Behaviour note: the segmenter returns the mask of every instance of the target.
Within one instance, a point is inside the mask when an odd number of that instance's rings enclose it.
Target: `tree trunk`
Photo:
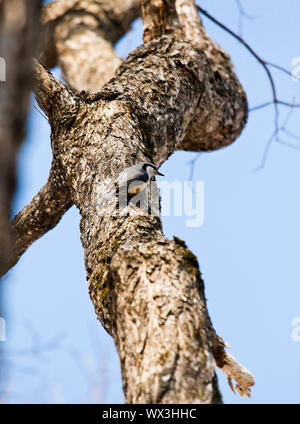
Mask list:
[[[120,357],[125,397],[127,403],[221,403],[215,370],[215,361],[226,373],[229,379],[236,378],[239,392],[249,394],[249,388],[254,382],[252,376],[225,351],[225,344],[215,333],[207,311],[203,285],[197,259],[181,240],[170,241],[163,236],[158,208],[159,194],[155,184],[150,195],[150,211],[130,206],[115,210],[107,198],[108,189],[121,171],[141,161],[153,162],[158,167],[177,149],[201,151],[217,149],[233,142],[243,128],[247,118],[247,103],[245,94],[234,73],[228,55],[205,34],[192,0],[141,1],[145,43],[135,51],[116,69],[121,62],[114,54],[112,43],[125,33],[138,11],[136,1],[85,1],[63,0],[46,6],[43,17],[44,33],[40,59],[45,66],[60,64],[70,89],[57,80],[40,64],[36,64],[35,94],[41,107],[49,118],[52,134],[53,164],[48,183],[30,205],[18,214],[12,224],[15,246],[2,273],[13,265],[31,243],[55,225],[68,207],[74,203],[81,213],[81,239],[85,254],[85,263],[90,296],[99,320],[114,339]]]

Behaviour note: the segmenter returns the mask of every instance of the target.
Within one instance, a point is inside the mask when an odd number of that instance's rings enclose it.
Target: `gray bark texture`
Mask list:
[[[12,220],[11,229],[15,243],[2,274],[14,265],[29,245],[55,225],[70,206],[74,203],[81,213],[80,227],[89,292],[98,318],[114,339],[120,358],[125,397],[127,403],[221,403],[215,369],[216,364],[227,374],[230,385],[233,378],[240,393],[249,395],[254,379],[225,349],[226,345],[214,330],[207,311],[203,285],[197,259],[180,239],[169,240],[164,237],[159,213],[150,213],[140,208],[129,206],[113,212],[106,201],[107,189],[121,171],[141,161],[151,161],[158,167],[176,150],[208,151],[220,148],[233,142],[244,127],[247,117],[247,102],[245,94],[236,77],[228,55],[205,34],[192,0],[141,0],[141,11],[144,27],[144,44],[130,54],[123,63],[114,53],[113,44],[128,30],[130,23],[139,13],[138,2],[133,0],[111,1],[61,0],[49,4],[42,13],[43,33],[40,47],[39,62],[35,62],[35,78],[34,91],[40,106],[48,116],[51,127],[53,161],[48,182],[38,195]],[[67,85],[57,81],[45,67],[60,64]],[[158,190],[154,189],[150,202],[158,202]]]

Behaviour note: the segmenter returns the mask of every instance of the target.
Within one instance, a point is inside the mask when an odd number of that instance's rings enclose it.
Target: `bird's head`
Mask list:
[[[152,163],[144,162],[142,165],[143,170],[145,170],[148,174],[150,178],[151,178],[156,175],[164,176],[164,174],[160,173],[156,167]]]

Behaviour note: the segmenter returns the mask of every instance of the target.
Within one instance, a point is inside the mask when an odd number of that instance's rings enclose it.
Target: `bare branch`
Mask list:
[[[205,16],[239,41],[255,58],[263,67],[266,73],[270,83],[273,97],[273,103],[275,108],[278,103],[293,107],[295,106],[299,107],[300,105],[294,105],[287,102],[282,101],[277,98],[277,94],[275,85],[273,77],[268,67],[269,66],[273,67],[291,76],[293,74],[281,66],[272,63],[265,60],[261,58],[247,42],[241,37],[222,23],[215,18],[202,8],[199,6],[197,6],[198,10]],[[300,79],[298,76],[297,79]]]
[[[279,138],[277,138],[276,142],[277,142],[284,145],[288,147],[296,150],[300,150],[300,146],[295,145],[295,144],[285,140],[283,140]]]
[[[72,205],[71,197],[67,186],[61,182],[60,174],[55,164],[53,165],[47,183],[41,190],[24,209],[20,211],[10,223],[11,238],[12,242],[8,257],[4,262],[0,263],[0,276],[4,275],[6,272],[16,264],[21,256],[32,243],[50,230],[55,227],[63,215]]]
[[[174,35],[172,36],[180,35],[182,32],[179,23],[178,17],[175,6],[175,0],[166,0],[162,1],[152,0],[141,0],[141,13],[143,21],[143,34],[145,43],[158,38],[164,35]]]
[[[288,130],[287,130],[284,128],[282,128],[282,131],[289,136],[299,141],[300,141],[300,137],[296,135]]]
[[[295,134],[291,133],[285,128],[287,124],[290,119],[294,109],[289,109],[289,110],[285,119],[282,125],[276,129],[275,130],[272,134],[267,143],[264,151],[261,163],[259,167],[257,167],[256,171],[258,171],[264,168],[267,159],[268,153],[274,140],[279,143],[284,144],[290,147],[293,147],[297,149],[296,147],[287,141],[282,141],[279,137],[281,132],[285,133],[285,134],[291,136],[289,137],[300,139]]]
[[[291,77],[292,77],[297,80],[300,80],[300,76],[294,75],[288,70],[285,68],[281,66],[268,61],[265,61],[266,65],[274,68],[286,74]]]
[[[300,107],[300,104],[291,103],[278,99],[277,92],[273,76],[269,68],[269,67],[273,67],[291,76],[292,76],[291,72],[280,66],[267,61],[257,54],[254,50],[244,39],[215,18],[202,8],[199,6],[197,6],[198,10],[205,16],[213,22],[231,35],[241,43],[251,54],[258,62],[263,68],[266,74],[270,84],[272,93],[272,101],[264,103],[253,108],[251,110],[256,110],[261,109],[270,105],[273,105],[274,109],[274,125],[275,129],[272,135],[268,141],[263,156],[262,163],[257,169],[262,169],[266,160],[268,152],[274,139],[278,141],[278,133],[282,130],[283,126],[280,127],[279,122],[279,105],[281,105],[293,108],[296,107]]]
[[[249,111],[253,111],[257,110],[262,109],[271,105],[274,105],[274,101],[270,101],[253,107],[249,109]],[[280,105],[292,108],[299,108],[300,106],[300,104],[294,103],[284,102],[279,100],[276,102],[279,106]]]
[[[242,4],[242,0],[236,0],[236,4],[239,12],[239,35],[242,36],[243,36],[243,32],[244,20],[246,18],[250,20],[254,19],[256,17],[246,12]]]
[[[41,108],[49,118],[55,116],[56,120],[60,115],[61,119],[67,118],[71,119],[78,109],[78,104],[75,99],[74,93],[61,82],[55,78],[53,76],[45,67],[36,61],[35,61],[34,66],[35,76],[33,89],[38,103]],[[59,111],[59,114],[56,112]]]
[[[44,119],[48,122],[49,122],[48,117],[47,119],[46,115],[43,114],[38,107],[37,107],[33,104],[34,109],[40,114],[41,117],[42,115],[43,119]]]
[[[199,6],[197,6],[198,10],[205,16],[213,22],[219,26],[235,38],[246,47],[246,48],[255,58],[263,67],[266,73],[270,83],[273,97],[273,101],[276,105],[278,99],[277,98],[276,88],[274,82],[272,75],[269,69],[268,70],[267,62],[260,57],[252,48],[248,43],[247,43],[237,34],[215,18],[202,8]]]
[[[235,394],[235,388],[241,396],[245,395],[250,397],[251,392],[251,388],[255,383],[254,378],[250,372],[242,365],[230,354],[226,350],[224,350],[230,346],[222,340],[219,336],[216,336],[214,343],[213,350],[214,357],[217,365],[225,374],[227,377],[229,386]],[[233,386],[232,380],[236,380],[236,387]]]
[[[46,5],[43,9],[42,19],[43,29],[43,35],[40,46],[40,60],[48,69],[58,64],[61,68],[63,77],[70,87],[79,91],[97,92],[113,76],[115,71],[121,63],[121,59],[114,52],[113,46],[128,30],[132,21],[139,16],[139,0],[99,0],[64,0],[62,1],[54,1]]]
[[[194,0],[176,0],[176,8],[179,18],[180,23],[183,29],[186,39],[195,45],[202,42],[203,38],[204,32],[199,14]]]
[[[192,181],[194,177],[194,172],[196,163],[200,158],[202,153],[198,153],[193,159],[188,162],[188,165],[190,165],[190,168],[189,181]]]
[[[256,169],[255,172],[259,171],[264,168],[265,164],[267,160],[267,157],[271,147],[273,140],[275,140],[277,136],[279,130],[277,128],[271,135],[266,144],[263,154],[262,158],[261,163]]]

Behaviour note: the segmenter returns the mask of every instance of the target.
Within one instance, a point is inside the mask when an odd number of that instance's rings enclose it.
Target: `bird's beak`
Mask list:
[[[166,176],[158,171],[156,171],[156,174],[162,176]]]

